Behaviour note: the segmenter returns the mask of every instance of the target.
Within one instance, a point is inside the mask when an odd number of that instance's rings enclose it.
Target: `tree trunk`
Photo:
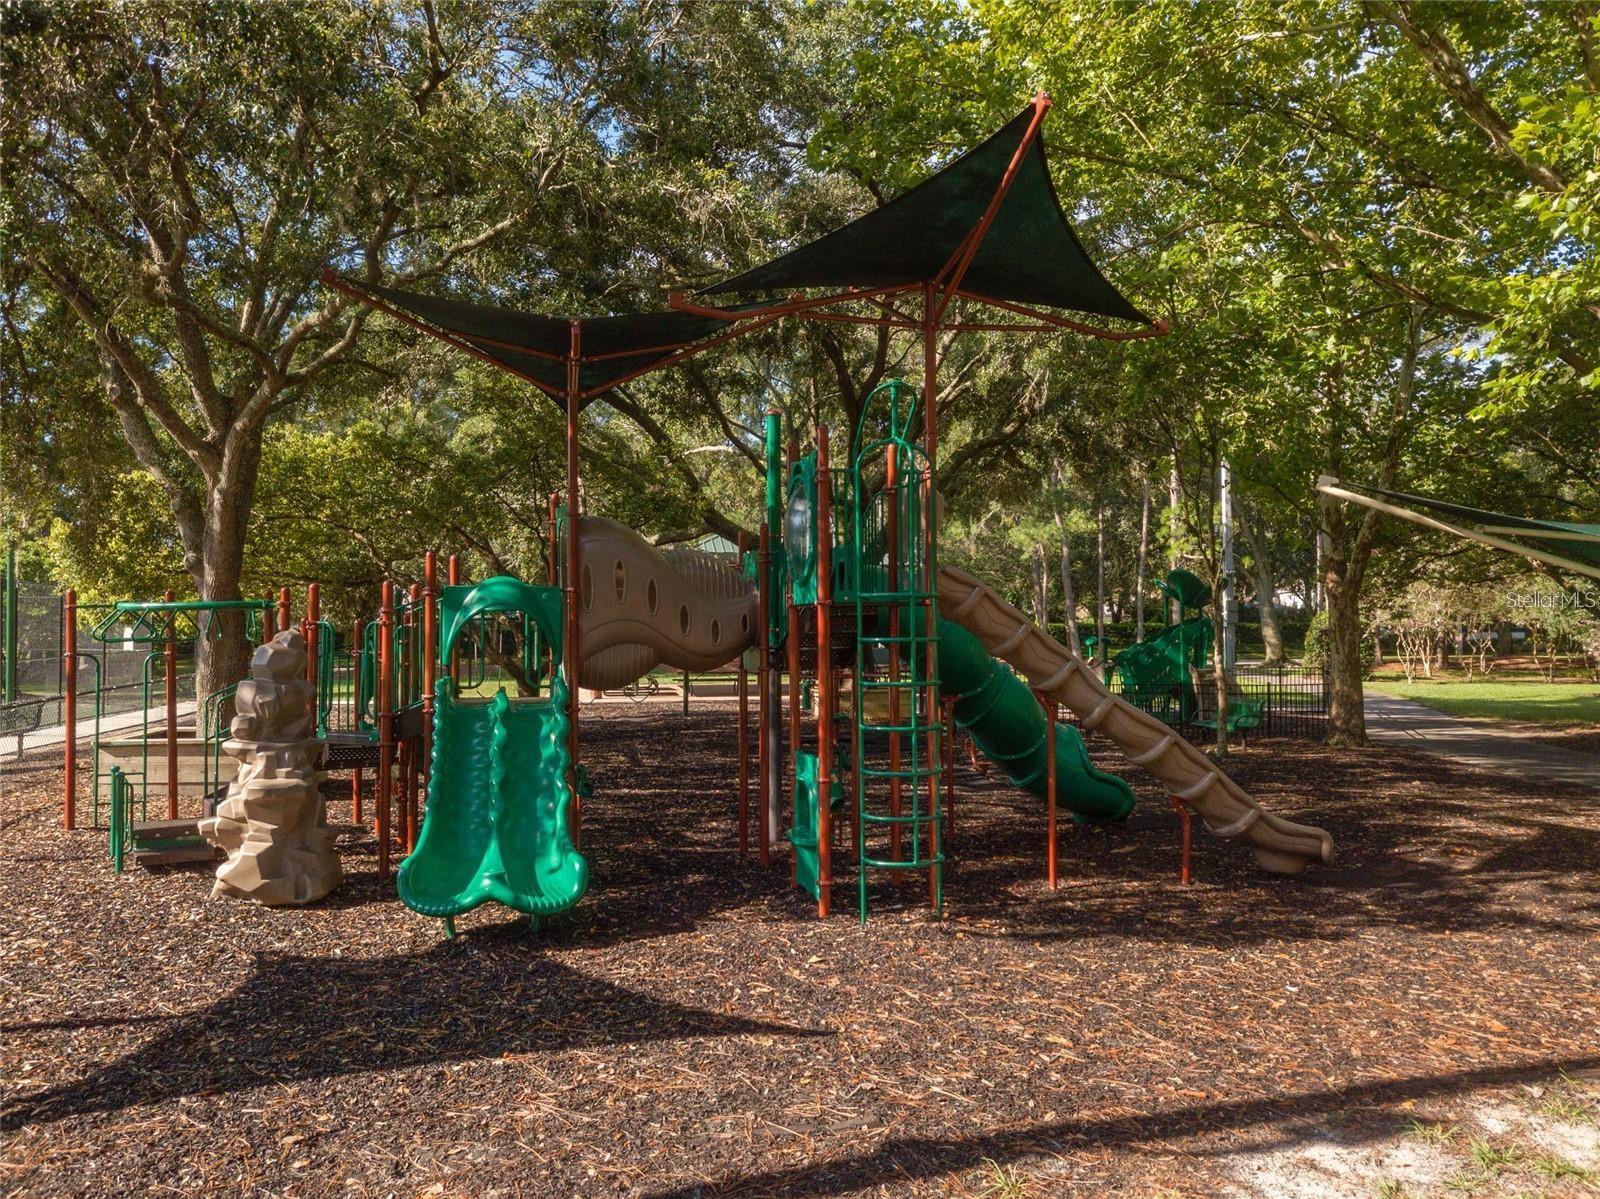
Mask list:
[[[1252,570],[1265,652],[1264,664],[1273,666],[1280,665],[1285,661],[1281,628],[1275,600],[1277,589],[1275,563],[1271,555],[1270,545],[1260,529],[1254,512],[1247,515],[1241,505],[1237,514],[1239,524],[1251,550]]]
[[[1216,725],[1214,743],[1216,755],[1225,758],[1229,751],[1227,725],[1229,701],[1227,679],[1227,668],[1221,648],[1225,634],[1224,614],[1226,599],[1226,590],[1223,580],[1223,576],[1219,574],[1212,586],[1211,620],[1213,633],[1213,646],[1217,647],[1212,654],[1212,683],[1215,694]]]
[[[1060,553],[1059,568],[1062,587],[1064,623],[1068,647],[1074,655],[1082,657],[1082,648],[1076,616],[1077,603],[1073,581],[1070,545],[1070,536],[1058,511],[1055,518],[1060,538]]]
[[[1360,645],[1360,623],[1359,590],[1340,577],[1337,569],[1330,569],[1325,577],[1324,592],[1327,608],[1329,648],[1328,684],[1329,694],[1329,728],[1327,743],[1332,746],[1348,747],[1365,745],[1364,697]]]
[[[259,429],[230,439],[220,468],[208,484],[205,499],[205,518],[198,558],[187,555],[200,599],[207,601],[231,601],[243,599],[241,588],[246,534],[254,496],[262,446]],[[208,695],[246,677],[252,651],[243,612],[231,611],[216,613],[207,624],[202,625],[196,647],[195,702],[200,706]]]
[[[1096,607],[1095,613],[1096,633],[1095,661],[1102,664],[1106,659],[1105,629],[1105,523],[1103,507],[1096,507]]]
[[[1141,482],[1141,515],[1140,534],[1137,557],[1135,589],[1135,641],[1141,644],[1145,639],[1145,593],[1147,581],[1151,504],[1148,472],[1144,472]]]
[[[1048,632],[1048,604],[1047,600],[1048,578],[1043,543],[1035,542],[1030,552],[1030,572],[1032,584],[1035,623]]]

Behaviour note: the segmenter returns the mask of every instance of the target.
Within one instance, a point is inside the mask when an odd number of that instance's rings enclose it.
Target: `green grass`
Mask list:
[[[1525,680],[1439,681],[1418,680],[1409,684],[1402,679],[1381,678],[1367,681],[1366,687],[1373,691],[1416,701],[1451,715],[1496,718],[1542,724],[1600,723],[1600,683],[1549,683]]]
[[[1013,1168],[1004,1167],[992,1159],[986,1157],[982,1162],[987,1178],[987,1185],[982,1193],[986,1199],[1024,1199],[1027,1193],[1026,1184]]]
[[[1405,1135],[1428,1144],[1443,1145],[1453,1140],[1458,1131],[1456,1127],[1437,1122],[1429,1123],[1413,1120],[1407,1129]]]

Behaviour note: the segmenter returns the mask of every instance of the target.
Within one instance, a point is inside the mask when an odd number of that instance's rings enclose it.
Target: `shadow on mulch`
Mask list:
[[[723,1177],[710,1182],[646,1192],[647,1199],[703,1199],[707,1195],[781,1195],[792,1197],[843,1195],[877,1185],[937,1178],[987,1165],[1004,1166],[1038,1153],[1042,1147],[1068,1145],[1110,1150],[1271,1123],[1271,1137],[1251,1147],[1259,1151],[1302,1140],[1318,1121],[1356,1107],[1422,1099],[1482,1088],[1544,1081],[1600,1065],[1600,1055],[1540,1061],[1521,1065],[1383,1080],[1308,1093],[1187,1106],[1170,1111],[1123,1117],[1060,1120],[968,1138],[902,1138],[885,1141],[873,1152],[795,1168]],[[1392,1126],[1374,1124],[1369,1135],[1375,1138],[1392,1133]]]
[[[258,955],[251,975],[232,993],[203,1011],[169,1018],[174,1026],[140,1049],[76,1082],[17,1097],[0,1110],[0,1130],[194,1095],[212,1095],[262,1086],[508,1055],[669,1039],[763,1034],[797,1038],[826,1037],[832,1032],[734,1017],[656,999],[587,975],[539,956],[537,947],[502,936],[480,935],[472,943],[443,943],[423,953],[367,959]],[[120,1021],[91,1019],[14,1025],[8,1031],[101,1027]]]
[[[1328,829],[1336,843],[1335,859],[1288,880],[1265,875],[1244,848],[1210,839],[1195,820],[1195,889],[1175,886],[1177,824],[1136,770],[1107,752],[1100,764],[1127,777],[1140,792],[1140,805],[1125,825],[1073,828],[1064,821],[1059,839],[1062,887],[1054,893],[1039,888],[1045,839],[1035,805],[1011,789],[967,770],[960,775],[961,813],[979,799],[985,816],[958,824],[960,859],[949,871],[948,889],[962,915],[1005,924],[1004,931],[978,934],[1034,940],[1092,940],[1119,933],[1221,947],[1264,940],[1340,938],[1390,924],[1437,932],[1519,928],[1569,932],[1587,927],[1572,917],[1600,910],[1600,830],[1572,823],[1600,811],[1596,796],[1582,788],[1546,786],[1533,795],[1513,778],[1465,772],[1481,789],[1460,795],[1461,769],[1402,750],[1349,753],[1330,777],[1324,750],[1294,742],[1262,742],[1227,759],[1224,768],[1249,790],[1259,777],[1263,803],[1277,813]],[[1485,819],[1484,791],[1503,792],[1504,801]],[[1036,855],[1018,855],[1022,836],[1036,840]],[[1017,900],[1030,887],[1032,903]]]

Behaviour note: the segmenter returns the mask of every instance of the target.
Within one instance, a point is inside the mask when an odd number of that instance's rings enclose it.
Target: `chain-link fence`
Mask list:
[[[18,585],[15,618],[14,696],[0,703],[0,752],[20,752],[28,745],[45,742],[63,724],[68,673],[66,654],[67,637],[65,599],[47,583],[21,581]],[[105,641],[95,639],[93,629],[112,609],[108,605],[79,605],[77,623],[77,720],[90,722],[98,712],[102,720],[164,704],[164,664],[161,647],[135,644],[130,637],[120,637],[115,627],[107,631]],[[181,642],[178,647],[177,691],[180,704],[192,702],[194,695],[193,645]],[[0,656],[5,652],[6,638],[0,636]],[[12,614],[0,614],[0,629]]]

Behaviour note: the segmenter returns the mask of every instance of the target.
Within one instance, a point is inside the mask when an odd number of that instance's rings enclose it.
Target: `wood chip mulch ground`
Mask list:
[[[964,767],[946,919],[929,919],[922,885],[875,884],[874,918],[863,929],[847,910],[823,924],[787,882],[787,860],[768,870],[734,852],[735,761],[730,712],[660,710],[648,720],[618,714],[586,724],[585,749],[599,789],[584,822],[594,881],[589,897],[540,932],[493,906],[461,919],[458,940],[403,907],[376,874],[372,835],[352,826],[341,838],[347,881],[331,899],[303,911],[211,900],[204,867],[113,875],[101,833],[60,830],[58,762],[5,763],[0,808],[0,1192],[8,1195],[709,1196],[1244,1194],[1233,1163],[1338,1125],[1342,1136],[1385,1136],[1500,1090],[1600,1071],[1600,798],[1591,790],[1529,787],[1395,748],[1335,752],[1303,743],[1253,741],[1227,767],[1272,809],[1330,830],[1339,859],[1292,881],[1261,875],[1246,851],[1198,835],[1195,886],[1177,884],[1178,826],[1158,789],[1101,741],[1096,759],[1134,781],[1142,803],[1126,826],[1063,830],[1061,887],[1044,889],[1041,805]],[[1574,1178],[1537,1193],[1588,1194]]]

